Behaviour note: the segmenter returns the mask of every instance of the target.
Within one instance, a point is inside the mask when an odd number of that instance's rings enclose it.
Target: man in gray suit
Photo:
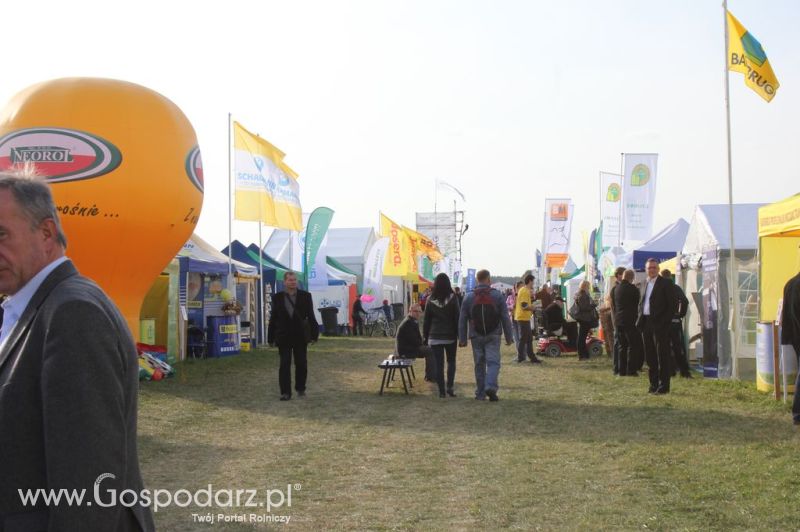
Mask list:
[[[8,294],[0,334],[0,531],[79,530],[154,530],[153,517],[146,501],[142,501],[143,484],[139,469],[136,436],[138,369],[136,348],[126,324],[117,308],[94,282],[80,275],[65,254],[66,242],[48,185],[41,180],[20,174],[0,173],[0,293]],[[45,491],[85,490],[82,503],[44,502]],[[22,494],[39,495],[35,502]]]

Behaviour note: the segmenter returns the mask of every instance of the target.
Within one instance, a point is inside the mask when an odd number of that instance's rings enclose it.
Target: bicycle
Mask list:
[[[397,331],[397,324],[393,321],[388,321],[382,309],[373,309],[367,312],[364,327],[365,335],[370,336],[375,336],[381,333],[385,336],[394,338]]]

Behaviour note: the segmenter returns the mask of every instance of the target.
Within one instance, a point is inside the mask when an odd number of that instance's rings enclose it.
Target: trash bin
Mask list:
[[[338,307],[324,307],[319,309],[323,324],[323,334],[327,336],[338,336]]]
[[[403,303],[391,303],[392,311],[392,315],[394,320],[398,321],[404,319],[405,315]]]

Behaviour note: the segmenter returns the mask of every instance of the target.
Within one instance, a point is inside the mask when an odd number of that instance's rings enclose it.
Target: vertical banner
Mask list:
[[[306,286],[311,290],[320,291],[327,290],[328,286],[327,247],[327,235],[325,235],[318,247],[318,251],[306,274],[307,278]]]
[[[620,245],[621,237],[620,233],[621,223],[620,219],[621,213],[622,183],[622,176],[618,174],[600,172],[600,195],[601,217],[602,228],[601,239],[605,246],[611,247]]]
[[[384,263],[390,243],[390,237],[384,237],[377,240],[373,245],[369,251],[365,265],[362,295],[367,296],[361,298],[365,309],[379,307],[382,303],[382,288],[384,267]]]
[[[308,280],[309,273],[314,265],[316,265],[316,280],[317,284],[321,283],[324,277],[324,286],[327,286],[327,277],[326,258],[319,262],[317,259],[318,254],[322,251],[322,246],[324,241],[334,213],[332,209],[325,207],[319,207],[312,212],[305,224],[304,255],[304,272]]]
[[[476,285],[476,269],[467,269],[466,286],[466,292],[470,292],[473,291]]]
[[[455,259],[457,258],[450,256],[450,262],[451,282],[453,286],[460,286],[462,278],[461,277],[462,269],[461,262]]]
[[[652,237],[653,219],[653,209],[655,200],[658,154],[624,154],[623,201],[623,217],[622,240],[645,241]]]
[[[545,238],[544,253],[544,262],[547,267],[554,268],[560,268],[565,265],[569,256],[569,248],[574,207],[569,198],[565,199],[545,199],[545,219],[544,234]]]

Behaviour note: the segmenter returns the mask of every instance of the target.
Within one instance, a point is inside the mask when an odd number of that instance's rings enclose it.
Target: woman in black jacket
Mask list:
[[[443,399],[447,395],[455,398],[454,387],[454,382],[456,367],[456,355],[458,332],[459,308],[458,299],[454,293],[448,275],[441,273],[435,277],[433,290],[428,299],[425,309],[423,324],[423,342],[427,343],[432,349],[436,366],[436,375],[439,391],[439,397]],[[444,366],[445,352],[447,360],[447,380],[445,389]]]
[[[578,311],[574,317],[578,323],[578,332],[577,347],[579,360],[588,360],[590,357],[586,344],[586,340],[591,329],[597,326],[595,322],[596,312],[596,304],[592,299],[589,292],[591,288],[589,281],[583,281],[580,285],[579,290],[575,297],[575,303]]]

